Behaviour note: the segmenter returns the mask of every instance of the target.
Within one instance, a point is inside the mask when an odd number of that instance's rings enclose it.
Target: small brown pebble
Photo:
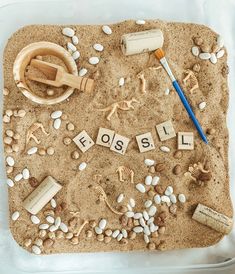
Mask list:
[[[128,239],[124,238],[122,238],[120,242],[120,244],[125,245],[129,244],[128,243]]]
[[[34,244],[40,247],[43,245],[43,240],[39,238],[36,238],[34,242]]]
[[[193,42],[194,40],[195,45],[199,46],[202,45],[203,41],[204,40],[200,37],[194,37]]]
[[[91,220],[90,222],[89,220],[89,225],[92,229],[93,228],[96,226],[96,221],[95,220]]]
[[[14,140],[19,140],[20,138],[20,134],[19,133],[15,133],[13,137]]]
[[[9,89],[5,88],[3,88],[3,95],[5,96],[9,95],[10,92]]]
[[[71,152],[71,158],[74,159],[78,159],[80,155],[79,156],[79,152],[75,150],[76,151]]]
[[[207,53],[211,52],[210,51],[210,46],[206,44],[203,43],[200,47],[202,51],[202,52]]]
[[[200,66],[197,62],[196,64],[194,64],[192,68],[194,72],[197,72],[197,74],[200,70]]]
[[[163,212],[160,212],[159,217],[163,219],[164,221],[167,217],[167,213],[165,211],[161,211]]]
[[[3,122],[6,123],[10,123],[10,117],[9,117],[6,115],[4,115],[3,118]]]
[[[28,238],[29,239],[25,239],[24,241],[24,245],[25,247],[29,247],[32,243],[32,240]]]
[[[53,96],[55,92],[54,91],[53,89],[47,89],[47,91],[46,91],[48,96]]]
[[[17,144],[13,144],[12,146],[12,150],[15,152],[19,152],[19,145]]]
[[[158,163],[155,168],[156,172],[161,172],[165,170],[165,164],[163,163]]]
[[[110,236],[105,236],[104,239],[104,241],[106,244],[110,242],[112,239]]]
[[[38,153],[41,157],[42,156],[46,155],[46,150],[43,148],[39,148]]]
[[[126,206],[122,205],[122,207],[121,205],[119,211],[123,213],[125,213],[129,210],[128,209]]]
[[[34,177],[30,177],[29,180],[28,179],[30,185],[35,188],[36,187],[39,185],[39,181]]]
[[[128,228],[132,228],[133,226],[133,220],[134,219],[130,218],[128,220],[127,226]]]
[[[56,215],[60,215],[64,208],[63,204],[62,203],[58,205],[57,205],[55,209],[55,213]]]
[[[72,131],[75,129],[74,124],[72,123],[68,123],[67,126],[67,130]]]
[[[45,248],[49,248],[53,246],[54,242],[51,238],[48,238],[44,240],[43,243],[43,247]]]
[[[120,218],[120,223],[121,223],[123,227],[127,226],[128,222],[128,217],[126,215],[122,215]]]
[[[8,137],[13,137],[14,136],[14,132],[12,130],[8,129],[9,130],[5,130],[7,131],[5,132]]]
[[[55,233],[54,232],[50,232],[49,231],[48,236],[50,239],[55,239],[56,237],[55,238]]]
[[[156,185],[154,188],[157,193],[161,195],[163,195],[164,191],[164,188],[160,185]]]
[[[20,118],[22,118],[26,115],[26,111],[22,109],[20,109],[17,114]]]
[[[167,227],[163,226],[158,229],[158,233],[161,234],[161,235],[165,233],[166,228]]]
[[[157,247],[158,250],[162,250],[160,251],[166,250],[166,242],[165,241],[161,241],[159,245]]]
[[[154,231],[151,235],[152,238],[157,238],[158,236],[158,232],[156,231]]]
[[[46,151],[49,156],[50,154],[50,156],[54,154],[55,151],[53,147],[48,147]]]
[[[134,231],[130,231],[128,235],[129,239],[133,240],[134,239],[136,238],[136,233]]]
[[[63,113],[61,116],[62,121],[63,120],[67,120],[68,119],[67,115]]]
[[[182,151],[178,150],[176,151],[175,151],[173,155],[175,159],[181,159],[183,155]]]
[[[227,64],[223,66],[221,72],[223,77],[226,78],[229,73],[229,67]]]
[[[53,210],[52,209],[48,209],[43,212],[44,216],[54,216],[55,215]],[[34,178],[33,176],[32,178]]]
[[[155,224],[160,227],[165,225],[165,223],[163,219],[162,220],[159,216],[155,218]]]
[[[93,235],[92,231],[91,230],[87,230],[86,232],[86,236],[87,238],[91,238]]]
[[[153,190],[149,190],[147,193],[147,195],[151,198],[153,198],[155,196],[155,192]]]
[[[64,233],[61,231],[60,230],[56,231],[55,235],[56,233],[56,238],[60,239],[64,238]]]
[[[72,138],[66,137],[63,139],[63,143],[66,145],[67,145],[71,144],[72,140],[70,139]]]
[[[65,238],[68,239],[72,239],[73,237],[73,233],[72,232],[68,232],[67,234],[66,232]]]
[[[152,166],[149,168],[149,172],[153,174],[154,173],[156,172],[155,168],[156,167]]]
[[[5,112],[8,117],[11,117],[13,115],[13,111],[9,109],[7,110],[5,111],[7,112]]]
[[[7,166],[6,169],[6,173],[9,174],[13,172],[13,167],[11,166]]]
[[[79,240],[77,236],[75,236],[70,240],[73,245],[77,245],[79,242]]]
[[[7,137],[4,137],[3,141],[5,142],[3,143],[10,145],[12,143],[13,139],[10,137],[6,136]]]
[[[206,134],[213,135],[216,133],[216,130],[213,128],[210,128],[209,130],[208,128],[206,132],[208,133]]]
[[[219,51],[220,49],[220,48],[217,43],[214,43],[212,47],[212,52],[215,53]]]
[[[104,235],[102,234],[100,234],[96,236],[97,240],[100,242],[104,241]]]
[[[45,237],[47,233],[46,230],[42,230],[44,229],[40,230],[38,235],[39,235],[40,238],[44,238]]]
[[[212,178],[212,173],[210,172],[206,173],[200,173],[197,178],[198,180],[203,182],[210,181]]]
[[[155,250],[156,248],[156,247],[155,243],[152,242],[147,245],[149,246],[147,246],[149,250]]]
[[[104,232],[105,235],[107,236],[111,236],[112,234],[112,230],[110,229],[106,229]]]
[[[175,165],[173,169],[173,173],[176,175],[179,175],[182,171],[181,165],[180,164],[176,164],[178,165]]]
[[[177,205],[176,204],[172,204],[169,208],[169,212],[174,215],[176,215],[177,211]]]
[[[12,153],[13,151],[12,147],[10,145],[6,145],[5,148],[5,152],[8,153]]]

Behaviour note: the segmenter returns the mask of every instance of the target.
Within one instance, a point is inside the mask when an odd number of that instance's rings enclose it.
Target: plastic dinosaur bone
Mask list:
[[[38,144],[40,144],[40,142],[33,133],[39,129],[41,129],[43,133],[47,136],[50,134],[46,132],[42,123],[35,122],[37,123],[32,124],[29,128],[26,135],[26,146],[29,142],[31,138],[32,139]]]
[[[116,210],[111,206],[108,200],[107,196],[105,192],[101,186],[94,186],[94,188],[97,192],[99,194],[99,198],[100,200],[105,202],[107,206],[114,214],[119,215],[123,215],[123,213]]]
[[[198,81],[193,71],[189,69],[188,69],[184,71],[186,75],[184,79],[183,78],[183,82],[186,86],[188,81],[190,82],[190,88],[189,92],[191,93],[195,90],[199,88]]]
[[[125,111],[127,111],[133,109],[134,111],[134,106],[131,104],[136,103],[140,103],[134,98],[130,99],[132,100],[125,100],[117,102],[114,103],[107,107],[102,109],[97,109],[100,111],[105,111],[103,112],[109,111],[109,113],[107,117],[106,117],[109,122],[111,118],[114,113],[119,109]]]
[[[131,179],[131,182],[133,185],[134,181],[134,171],[129,168],[124,166],[121,166],[115,171],[118,172],[119,178],[120,181],[123,182],[124,182],[124,174],[127,175],[129,175]]]
[[[141,81],[141,91],[142,93],[146,93],[146,80],[143,73],[138,74],[137,76]]]
[[[89,222],[88,220],[85,220],[80,227],[75,235],[77,237],[79,237],[86,224],[90,223]]]

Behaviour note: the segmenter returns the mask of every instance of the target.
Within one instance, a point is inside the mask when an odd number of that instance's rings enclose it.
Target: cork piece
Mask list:
[[[83,153],[90,149],[94,144],[93,140],[91,138],[84,129],[83,131],[79,133],[76,137],[73,138],[73,140],[79,148]]]
[[[233,225],[233,220],[230,218],[214,210],[213,209],[201,204],[198,204],[198,205],[192,217],[192,218],[200,223],[205,225],[219,232],[224,234],[228,234],[231,232]]]
[[[156,125],[156,129],[158,134],[161,141],[164,141],[172,138],[176,136],[176,134],[172,124],[171,120],[167,120],[169,121],[166,121],[160,124]]]
[[[192,132],[178,132],[178,149],[181,150],[193,150],[194,148],[194,136]]]
[[[62,187],[53,177],[49,176],[47,176],[37,188],[25,199],[23,203],[23,207],[29,212],[32,214],[36,214],[51,200]]]
[[[130,140],[126,137],[122,136],[118,134],[115,134],[112,144],[110,148],[113,151],[121,154],[124,155],[128,146],[128,144]]]
[[[138,144],[139,150],[141,153],[149,151],[155,149],[155,147],[151,132],[147,132],[149,133],[146,133],[136,136],[137,144]]]
[[[99,130],[98,135],[96,140],[96,144],[99,145],[106,147],[110,147],[112,143],[115,132],[112,130],[104,128],[99,128]]]

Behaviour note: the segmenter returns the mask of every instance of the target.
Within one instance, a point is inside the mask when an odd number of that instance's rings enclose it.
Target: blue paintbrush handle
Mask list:
[[[180,98],[184,106],[193,122],[197,130],[203,141],[207,144],[208,144],[207,138],[206,137],[196,117],[183,92],[180,86],[177,81],[178,80],[176,80],[172,82],[172,83]]]

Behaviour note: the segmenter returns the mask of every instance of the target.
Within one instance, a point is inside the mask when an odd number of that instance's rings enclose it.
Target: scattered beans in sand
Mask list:
[[[43,240],[39,238],[36,238],[34,242],[34,244],[38,246],[39,247],[41,247],[43,244]]]
[[[12,179],[8,178],[7,178],[6,182],[9,187],[13,187],[14,185],[14,183]]]
[[[119,85],[120,87],[124,85],[125,84],[125,80],[124,77],[121,77],[119,80]]]
[[[33,245],[32,248],[32,252],[37,255],[40,255],[41,254],[41,250],[40,247],[36,246],[38,245]]]
[[[91,65],[95,65],[98,64],[100,60],[99,59],[98,57],[94,56],[95,57],[91,57],[89,58],[89,62]]]
[[[33,241],[29,238],[27,239],[25,239],[24,242],[24,246],[27,247],[31,246],[32,242]]]
[[[17,182],[18,182],[23,179],[23,177],[22,173],[18,173],[15,177],[14,179],[16,183]]]
[[[62,29],[62,34],[66,36],[71,38],[75,35],[75,31],[72,29],[68,27],[66,27]]]
[[[150,159],[145,159],[144,162],[146,166],[153,166],[155,163],[155,161]]]
[[[192,47],[192,54],[197,57],[198,56],[199,56],[200,51],[198,47],[197,46],[193,46],[195,47]]]
[[[181,159],[183,155],[182,151],[178,150],[176,151],[175,151],[173,155],[175,159]]]
[[[15,164],[14,158],[10,156],[7,156],[6,158],[6,162],[9,166],[13,167]]]
[[[146,190],[144,185],[140,183],[139,182],[136,186],[136,189],[142,193],[145,193]]]
[[[185,203],[186,202],[186,198],[184,194],[180,194],[178,195],[178,199],[181,203]]]
[[[80,172],[81,171],[82,171],[86,169],[87,165],[87,163],[86,162],[82,162],[82,164],[81,162],[78,168]]]
[[[106,25],[105,25],[101,27],[103,28],[102,29],[105,34],[110,35],[112,34],[112,31],[110,27]]]
[[[51,156],[52,155],[56,152],[55,151],[53,147],[48,147],[46,151],[47,154]]]
[[[79,74],[78,72],[79,76],[81,76],[82,77],[86,75],[88,71],[87,70],[86,68],[82,68],[79,70]]]
[[[65,238],[68,239],[72,239],[73,237],[73,233],[72,232],[68,232],[67,234],[66,232]]]
[[[60,128],[61,124],[61,120],[62,119],[58,118],[54,120],[53,127],[57,130]]]
[[[164,152],[169,153],[170,152],[170,148],[166,146],[161,146],[160,149],[163,153]]]
[[[13,221],[16,221],[20,216],[20,215],[19,211],[15,211],[12,215],[11,217]]]
[[[32,155],[36,153],[38,150],[38,148],[36,147],[31,147],[27,152],[28,155]]]
[[[73,45],[76,45],[74,46],[78,45],[79,41],[78,37],[74,35],[72,38],[72,41]]]
[[[35,215],[31,215],[31,220],[33,224],[39,224],[40,223],[40,219]]]
[[[117,203],[121,203],[122,202],[124,198],[124,194],[123,193],[119,194],[119,196],[117,198]]]
[[[96,51],[101,52],[105,49],[104,48],[103,45],[102,45],[98,43],[97,43],[93,45],[93,47]]]

